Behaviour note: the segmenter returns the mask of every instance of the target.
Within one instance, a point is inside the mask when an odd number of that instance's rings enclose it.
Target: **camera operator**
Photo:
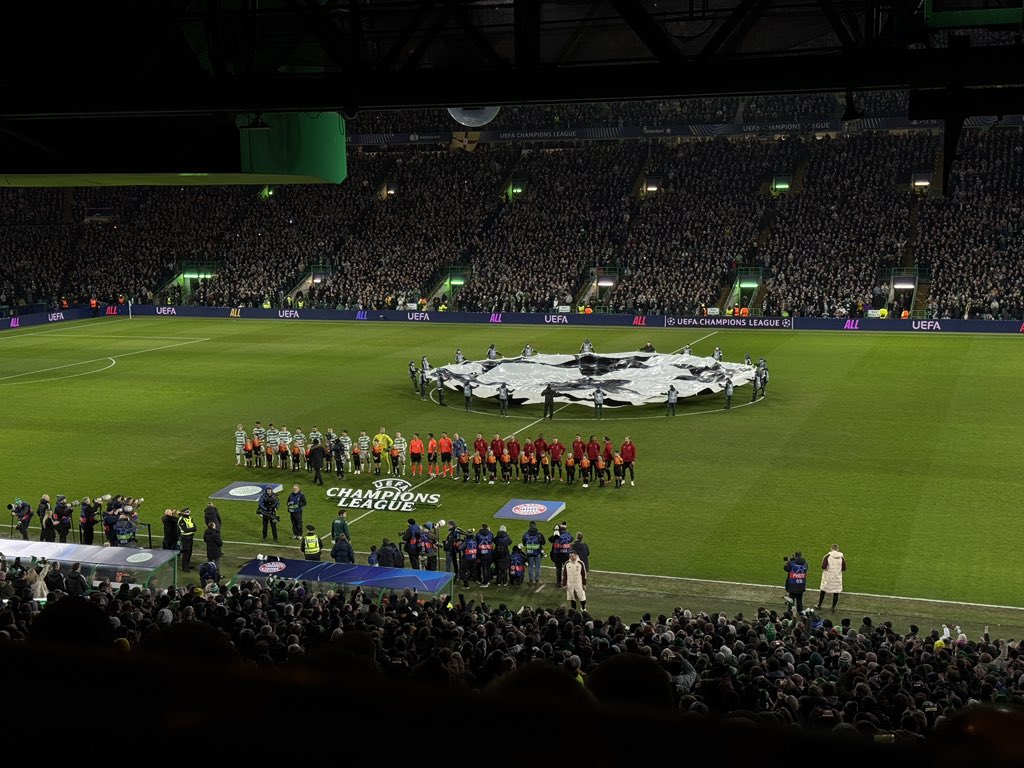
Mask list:
[[[267,537],[268,524],[272,530],[273,541],[278,542],[278,536],[277,523],[279,519],[277,512],[279,505],[279,500],[270,486],[265,486],[263,494],[259,497],[257,513],[262,519],[262,537],[265,542]]]
[[[114,536],[119,547],[131,547],[137,544],[136,534],[137,532],[137,527],[131,516],[131,511],[132,507],[130,505],[122,508],[118,521],[114,526]]]
[[[445,554],[445,571],[454,573],[456,579],[458,576],[460,563],[459,558],[460,549],[459,544],[459,539],[462,532],[456,525],[455,520],[448,520],[447,525],[448,531],[443,546]]]
[[[92,545],[94,540],[94,529],[97,523],[97,514],[100,508],[98,503],[93,503],[89,497],[84,497],[81,502],[80,519],[80,526],[79,526],[81,541],[82,545]]]
[[[171,509],[166,509],[161,519],[163,531],[162,549],[167,550],[173,550],[177,548],[179,535],[178,522],[178,511]]]
[[[803,614],[803,595],[806,589],[806,582],[808,570],[808,565],[800,551],[796,551],[792,558],[784,557],[784,570],[788,573],[785,586],[788,597],[787,602],[795,603],[797,612]]]
[[[43,494],[37,506],[36,511],[37,516],[41,519],[45,516],[46,512],[50,510],[51,508],[50,498],[48,494]]]
[[[12,516],[17,520],[17,529],[25,541],[29,540],[28,531],[32,516],[32,508],[28,503],[17,497],[13,503],[7,505],[7,509],[10,511]]]
[[[72,518],[72,507],[64,495],[58,495],[54,511],[55,525],[59,543],[66,543],[71,528]]]

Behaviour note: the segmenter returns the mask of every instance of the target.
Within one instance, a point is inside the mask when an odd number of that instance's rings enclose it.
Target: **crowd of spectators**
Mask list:
[[[630,194],[649,147],[645,142],[614,142],[551,149],[543,147],[527,149],[516,165],[514,178],[523,190],[503,204],[491,229],[472,251],[470,276],[456,297],[458,309],[470,311],[548,311],[556,305],[573,304],[586,268],[610,265],[629,225]]]
[[[450,307],[486,311],[543,311],[574,302],[593,268],[620,267],[620,279],[612,295],[598,300],[624,312],[688,312],[717,301],[738,265],[766,267],[764,312],[840,316],[852,307],[878,307],[889,301],[885,267],[898,264],[912,251],[933,276],[929,309],[935,317],[1022,316],[1022,273],[1012,258],[1024,245],[1020,221],[1024,183],[1024,142],[1017,127],[965,132],[949,195],[921,198],[916,227],[911,220],[911,171],[935,169],[939,139],[929,132],[854,135],[831,139],[592,142],[480,145],[473,153],[428,147],[351,154],[349,180],[341,186],[278,186],[270,196],[257,187],[146,187],[55,190],[0,189],[0,306],[85,301],[91,296],[235,306],[278,305],[310,267],[321,264],[330,276],[303,297],[310,305],[360,309],[398,307],[427,295],[450,265],[468,266],[468,279]],[[200,283],[192,297],[161,295],[160,288],[187,263],[215,264],[216,278]],[[792,191],[773,200],[766,186],[774,173],[794,173]],[[656,191],[637,190],[644,178],[656,179]],[[760,229],[769,232],[766,243],[756,244]]]
[[[513,131],[576,129],[590,127],[656,127],[691,124],[734,123],[739,105],[738,97],[722,97],[679,100],[653,100],[620,102],[520,105],[502,107],[500,113],[482,130]],[[347,124],[347,132],[354,134],[406,133],[413,132],[423,133],[466,130],[443,109],[420,109],[361,112]]]
[[[747,99],[743,106],[743,123],[795,122],[828,120],[840,105],[835,94],[792,94],[789,95],[753,96]]]
[[[695,314],[701,305],[715,306],[725,285],[731,285],[737,267],[748,262],[756,248],[757,230],[769,198],[763,191],[774,173],[794,173],[801,145],[797,142],[731,141],[725,139],[674,144],[653,143],[644,178],[651,180],[651,190],[631,202],[628,237],[621,251],[619,283],[604,303],[620,313]]]
[[[909,92],[904,90],[887,90],[885,91],[873,91],[859,92],[854,95],[855,104],[863,111],[866,117],[907,117],[909,108]]]
[[[396,308],[401,297],[414,301],[431,290],[441,268],[460,260],[501,202],[500,186],[515,156],[509,147],[499,146],[480,146],[473,152],[424,149],[402,154],[395,163],[388,180],[388,194],[370,204],[355,233],[339,248],[336,271],[310,295],[312,303],[351,308]]]
[[[83,595],[81,579],[55,578],[45,565],[6,563],[0,576],[0,643],[51,643],[81,636],[91,649],[110,645],[127,657],[168,650],[225,664],[243,664],[267,675],[283,669],[396,682],[437,686],[437,690],[473,691],[542,682],[546,695],[569,696],[568,705],[636,707],[649,714],[679,712],[700,718],[740,717],[761,725],[872,738],[882,733],[910,743],[941,728],[950,717],[975,704],[1024,704],[1024,659],[1017,644],[983,636],[970,639],[956,627],[921,631],[916,625],[903,629],[867,618],[836,623],[761,608],[753,615],[693,612],[679,608],[666,615],[645,614],[636,622],[567,609],[466,603],[462,595],[425,600],[409,590],[374,600],[360,589],[334,590],[295,581],[240,582],[222,590],[212,581],[205,588],[185,587],[166,591],[105,582]]]
[[[852,306],[877,306],[889,299],[878,287],[889,279],[880,268],[899,265],[908,236],[910,208],[913,200],[910,183],[912,170],[933,168],[939,142],[934,135],[919,133],[902,135],[870,135],[807,141],[806,177],[800,193],[782,196],[777,208],[778,216],[761,258],[770,276],[766,281],[765,314],[777,314],[783,311],[813,316],[835,316],[844,314]]]
[[[946,197],[930,197],[922,202],[919,217],[920,236],[916,251],[918,265],[930,270],[932,281],[929,296],[929,311],[933,317],[951,318],[991,316],[997,318],[1024,316],[1024,265],[1019,257],[1024,251],[1024,136],[1019,128],[996,128],[965,134],[961,140],[961,154],[955,165]]]

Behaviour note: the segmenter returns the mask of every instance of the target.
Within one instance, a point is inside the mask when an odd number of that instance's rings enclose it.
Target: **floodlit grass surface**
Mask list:
[[[585,329],[599,352],[635,350],[648,340],[665,353],[692,342],[695,354],[708,355],[718,343],[730,362],[765,355],[772,375],[767,398],[749,406],[750,387],[737,388],[733,411],[723,412],[721,396],[683,400],[672,419],[659,407],[607,409],[600,423],[583,406],[566,406],[552,422],[541,422],[541,406],[513,408],[508,419],[498,418],[496,404],[475,399],[476,414],[464,411],[462,398],[449,392],[447,409],[421,400],[407,376],[407,363],[426,353],[434,366],[452,362],[456,346],[479,359],[490,343],[515,356],[528,341],[540,352],[576,352],[585,330],[578,328],[284,321],[104,318],[0,334],[0,380],[4,443],[10,453],[0,480],[1,493],[35,502],[41,494],[91,495],[119,492],[147,498],[141,514],[159,533],[159,514],[167,506],[201,511],[209,494],[235,480],[300,481],[310,501],[305,517],[323,534],[338,510],[307,474],[234,467],[233,434],[237,422],[321,428],[412,433],[511,434],[571,442],[575,434],[633,438],[638,447],[637,487],[491,486],[429,480],[421,490],[441,493],[442,507],[413,513],[417,520],[453,518],[463,527],[478,527],[511,497],[563,500],[568,506],[559,519],[588,537],[593,570],[694,579],[697,583],[594,573],[594,588],[625,613],[670,608],[681,594],[718,604],[714,599],[764,602],[762,595],[739,595],[753,587],[702,584],[706,580],[773,586],[776,603],[781,596],[782,556],[800,548],[812,564],[810,584],[816,597],[820,559],[835,541],[848,556],[847,591],[888,596],[1023,606],[1020,440],[1024,421],[1015,398],[1024,374],[1020,339],[1006,336],[720,331],[693,329]],[[228,567],[263,550],[254,503],[220,501]],[[361,552],[404,529],[407,512],[349,512],[355,547]],[[347,476],[347,487],[369,488],[374,477]],[[297,549],[283,529],[280,554]],[[557,599],[552,584],[532,602]],[[512,521],[509,531],[517,541],[527,526]]]

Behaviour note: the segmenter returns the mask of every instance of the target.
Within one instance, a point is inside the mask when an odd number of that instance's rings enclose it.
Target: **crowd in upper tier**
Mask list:
[[[547,312],[558,306],[589,303],[602,310],[642,313],[696,313],[725,301],[740,269],[762,270],[761,288],[747,300],[754,312],[841,316],[855,307],[924,312],[931,317],[1020,317],[1024,314],[1021,207],[1024,196],[1024,136],[1016,126],[966,130],[946,197],[939,192],[941,139],[931,130],[856,133],[827,137],[807,136],[481,144],[470,153],[437,146],[350,151],[348,180],[339,186],[0,189],[0,307],[54,306],[128,297],[136,302],[192,303],[222,306],[314,306],[367,309],[423,304],[466,310]],[[919,295],[889,294],[892,268],[921,269]],[[892,111],[898,95],[863,104],[866,110]],[[814,116],[812,100],[800,96],[797,115]],[[912,176],[932,181],[931,187],[912,187]],[[758,110],[763,99],[749,99],[741,108]],[[653,101],[642,108],[659,112],[665,104]],[[174,282],[181,273],[200,275]]]

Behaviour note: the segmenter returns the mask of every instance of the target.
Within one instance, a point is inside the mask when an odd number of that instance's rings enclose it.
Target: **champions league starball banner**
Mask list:
[[[471,361],[434,368],[431,373],[436,378],[439,374],[447,388],[461,394],[467,382],[471,385],[474,397],[497,398],[500,384],[505,384],[510,394],[510,400],[517,403],[543,403],[545,389],[550,385],[555,391],[554,401],[564,403],[593,403],[595,390],[599,387],[604,394],[604,406],[613,407],[665,402],[669,386],[674,386],[680,398],[721,392],[730,378],[735,387],[749,383],[754,379],[755,368],[744,364],[722,362],[689,354],[623,353],[565,355],[543,354],[494,360]]]
[[[543,522],[550,521],[566,508],[565,502],[561,501],[536,500],[531,499],[512,499],[496,512],[493,517],[507,519]]]
[[[248,481],[246,482],[234,482],[212,494],[207,498],[214,499],[256,502],[263,493],[265,488],[270,487],[275,493],[279,493],[284,489],[281,483],[261,483]]]

